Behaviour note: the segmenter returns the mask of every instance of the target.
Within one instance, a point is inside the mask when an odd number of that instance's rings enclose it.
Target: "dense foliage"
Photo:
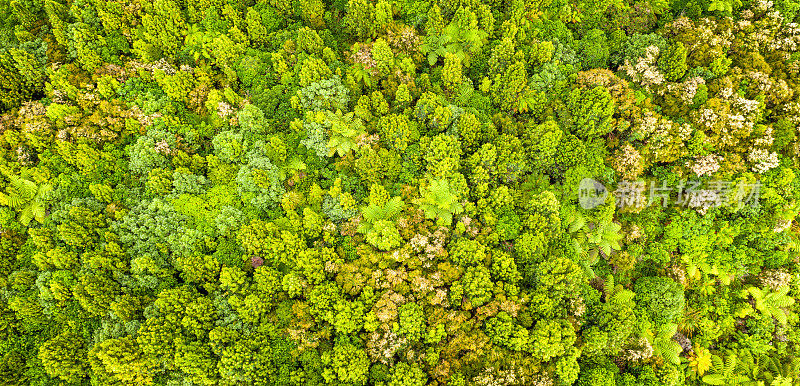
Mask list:
[[[800,333],[796,298],[800,293],[800,227],[793,221],[800,210],[800,4],[797,0],[374,0],[198,0],[0,0],[0,385],[581,385],[800,385]],[[608,188],[595,205],[584,206],[579,188],[587,178]],[[698,183],[692,195],[674,188]]]

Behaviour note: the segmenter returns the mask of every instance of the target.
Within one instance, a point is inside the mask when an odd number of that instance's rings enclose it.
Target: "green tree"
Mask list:
[[[574,89],[569,95],[567,99],[567,107],[570,117],[568,122],[574,127],[577,135],[583,138],[590,138],[608,134],[613,128],[613,121],[612,116],[615,110],[615,103],[607,88],[600,86],[585,90],[579,89]]]
[[[34,94],[38,89],[37,85],[33,80],[26,77],[19,70],[18,65],[10,51],[6,49],[0,49],[0,110],[5,111],[17,107],[23,102],[31,99]]]
[[[182,16],[183,14],[178,4],[171,0],[156,0],[143,9],[142,22],[139,34],[142,40],[134,41],[134,49],[144,61],[154,61],[165,56],[172,56],[177,53],[183,41],[185,23]]]
[[[53,338],[43,343],[39,348],[38,356],[49,376],[55,377],[70,383],[77,383],[86,378],[88,366],[86,360],[86,351],[82,338],[73,332],[69,331],[64,331]]]
[[[331,358],[333,368],[338,380],[343,383],[355,385],[363,385],[367,383],[367,378],[369,366],[369,360],[365,352],[357,347],[350,344],[336,344],[333,349],[333,354]]]
[[[608,40],[604,31],[599,29],[591,29],[577,44],[577,49],[581,54],[581,60],[582,64],[585,69],[602,68],[608,67],[610,55],[610,46]]]
[[[531,351],[534,357],[542,361],[547,361],[553,358],[564,354],[568,348],[572,346],[576,338],[574,329],[568,321],[564,320],[538,320],[531,331],[528,350]]]
[[[399,308],[399,317],[400,333],[412,340],[420,340],[425,329],[425,322],[423,309],[418,303],[407,303]]]
[[[152,383],[152,371],[149,365],[149,358],[145,358],[134,337],[128,337],[108,339],[94,346],[89,353],[89,358],[94,372],[114,380],[129,384],[139,384],[144,385]]]
[[[404,362],[396,364],[392,369],[390,379],[388,383],[389,386],[424,386],[427,382],[428,378],[424,371],[416,365],[410,365]]]
[[[675,321],[682,315],[685,304],[684,292],[682,286],[670,278],[660,277],[644,277],[637,280],[635,286],[637,306],[641,308],[650,319],[658,325]]]
[[[375,17],[375,7],[374,3],[366,0],[348,0],[344,19],[344,23],[350,33],[361,38],[369,38],[374,37],[377,31],[377,27]]]
[[[494,344],[505,346],[514,351],[519,351],[528,346],[530,338],[528,330],[514,323],[510,315],[503,311],[496,316],[490,319],[486,323],[486,328],[487,334]]]
[[[675,82],[680,81],[683,77],[687,70],[687,50],[682,42],[676,42],[669,46],[666,51],[659,55],[658,66],[663,72],[667,80]]]
[[[487,303],[492,298],[494,285],[490,278],[490,271],[483,266],[472,266],[467,268],[466,272],[462,278],[462,282],[465,294],[470,301],[473,307],[477,307]]]
[[[381,117],[378,126],[378,130],[381,135],[382,140],[388,143],[390,147],[402,152],[405,151],[409,144],[413,143],[419,139],[419,131],[416,122],[410,121],[406,115],[402,114],[391,114]]]

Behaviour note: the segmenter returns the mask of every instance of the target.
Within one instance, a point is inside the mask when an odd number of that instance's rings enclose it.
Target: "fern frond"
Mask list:
[[[781,324],[781,325],[786,326],[788,322],[788,319],[786,314],[783,310],[779,309],[776,309],[772,312],[772,316],[776,318]]]
[[[45,207],[43,204],[39,203],[35,203],[30,206],[31,213],[34,218],[40,223],[44,222],[44,218],[46,213]]]
[[[615,300],[616,300],[623,303],[627,303],[632,302],[635,296],[635,292],[628,290],[623,290],[618,292],[618,293],[614,295]]]
[[[374,223],[376,221],[383,219],[382,216],[383,211],[381,207],[376,205],[369,205],[369,206],[362,208],[362,212],[364,220],[370,223]]]
[[[723,373],[725,374],[726,378],[729,377],[734,374],[736,367],[737,367],[738,359],[737,355],[733,353],[730,353],[725,360],[724,370]]]
[[[583,270],[587,278],[592,279],[598,276],[596,274],[594,271],[591,266],[585,261],[580,259],[579,264]]]
[[[678,325],[674,323],[667,323],[662,327],[659,335],[663,336],[663,337],[671,339],[677,333],[677,329]]]
[[[779,291],[774,293],[769,294],[766,299],[769,304],[776,307],[788,307],[795,303],[795,299],[787,295],[790,287],[786,286]]]
[[[24,199],[32,199],[35,195],[37,191],[37,187],[35,183],[31,181],[19,178],[15,178],[15,179],[11,181],[11,185],[20,197]]]
[[[726,384],[726,381],[724,376],[720,374],[711,374],[703,377],[702,380],[703,382],[711,385],[715,385],[722,386]]]
[[[443,223],[448,225],[452,223],[452,214],[448,212],[441,212],[438,217],[442,220]]]
[[[21,223],[26,226],[28,226],[33,217],[33,213],[30,206],[28,206],[20,212],[19,219],[20,223]]]
[[[573,233],[581,229],[586,225],[586,221],[585,217],[579,214],[574,217],[574,221],[571,222],[568,227],[568,232]]]
[[[682,352],[682,348],[677,342],[670,340],[666,341],[662,341],[660,350],[664,359],[665,359],[678,366],[681,362],[679,354]]]
[[[40,198],[44,198],[47,194],[53,190],[53,186],[49,184],[44,184],[40,185],[36,194],[36,197]]]
[[[385,214],[387,219],[395,216],[401,212],[403,208],[404,204],[403,200],[399,197],[394,197],[385,204],[384,208]]]
[[[721,357],[720,357],[716,355],[712,355],[712,361],[713,367],[715,371],[716,372],[720,373],[724,371],[724,363]]]
[[[612,295],[615,289],[615,279],[613,275],[612,274],[608,274],[605,281],[606,295],[607,299],[610,295]]]

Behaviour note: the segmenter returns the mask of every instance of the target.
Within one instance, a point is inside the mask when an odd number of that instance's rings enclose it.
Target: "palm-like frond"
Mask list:
[[[755,309],[764,315],[776,318],[782,325],[786,325],[788,322],[787,312],[786,308],[794,304],[795,299],[788,295],[789,287],[786,286],[775,292],[765,291],[756,287],[749,287],[743,294],[752,296],[755,303]]]
[[[768,357],[767,362],[761,369],[759,377],[764,379],[774,385],[791,385],[792,380],[796,380],[796,379],[800,373],[800,358],[796,357],[785,358],[786,362],[782,362],[780,358],[772,357]]]
[[[46,209],[44,204],[40,202],[36,201],[28,207],[33,217],[39,222],[43,222],[46,214]]]
[[[723,362],[722,358],[716,355],[712,355],[712,369],[715,373],[707,375],[702,378],[703,382],[713,385],[727,385],[729,380],[732,376],[736,368],[737,358],[735,354],[730,354]]]
[[[433,180],[427,190],[423,192],[423,198],[415,201],[425,213],[426,217],[430,219],[438,219],[446,224],[452,222],[452,215],[463,212],[463,206],[457,200],[457,196],[450,191],[449,183],[445,180]]]
[[[44,184],[40,185],[37,191],[36,196],[37,199],[41,199],[45,197],[48,193],[52,191],[53,189],[52,185],[48,184]]]
[[[677,324],[671,323],[667,323],[659,328],[657,331],[647,330],[644,335],[652,345],[655,354],[676,365],[680,364],[681,361],[679,355],[682,351],[682,347],[676,341],[672,339],[677,332]]]
[[[19,216],[19,220],[23,225],[27,226],[33,218],[34,214],[31,206],[27,206],[20,212]]]
[[[730,352],[724,359],[716,355],[712,355],[712,367],[713,373],[703,377],[702,381],[708,384],[724,386],[731,385],[742,385],[744,386],[757,384],[745,373],[749,372],[749,368],[753,366],[753,364],[748,365],[747,357],[743,363],[736,353]]]
[[[21,208],[33,199],[37,194],[38,189],[35,183],[31,181],[15,177],[11,181],[9,192],[9,204],[14,208]]]
[[[358,231],[364,233],[369,232],[375,222],[383,220],[393,220],[402,210],[404,203],[400,197],[394,197],[382,206],[372,204],[362,208],[362,214],[363,220],[359,225]]]
[[[12,177],[8,189],[8,194],[3,194],[0,198],[0,204],[5,204],[19,211],[19,220],[22,224],[27,226],[31,220],[35,219],[39,222],[43,222],[46,214],[46,202],[47,196],[53,189],[52,185],[48,184],[44,184],[37,186],[35,182],[18,177]]]
[[[568,232],[573,233],[585,228],[583,227],[587,224],[586,219],[584,216],[578,213],[571,213],[566,222],[564,223],[568,225]]]
[[[344,114],[338,109],[336,113],[328,112],[326,118],[330,124],[330,138],[327,145],[330,156],[337,154],[343,157],[353,150],[357,148],[358,138],[367,132],[361,120],[352,113]]]

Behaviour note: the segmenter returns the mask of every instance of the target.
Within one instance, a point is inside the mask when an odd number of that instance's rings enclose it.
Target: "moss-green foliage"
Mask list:
[[[234,1],[0,0],[0,385],[379,385],[790,385],[799,382],[798,253],[800,80],[796,0],[477,1],[297,0]],[[581,187],[588,182],[604,198],[587,208]]]
[[[612,130],[611,120],[615,107],[615,102],[607,89],[601,86],[598,86],[587,90],[576,89],[571,92],[567,100],[567,107],[569,110],[570,118],[567,123],[575,128],[575,133],[581,138],[585,139],[606,134]]]
[[[604,31],[600,29],[594,29],[590,31],[576,44],[580,54],[583,68],[587,69],[596,68],[605,68],[608,66],[610,51],[610,45]]]
[[[687,50],[682,42],[677,42],[668,47],[668,49],[660,55],[658,63],[659,68],[664,72],[666,78],[670,81],[676,82],[681,80],[687,69]]]
[[[41,89],[40,75],[33,73],[28,73],[23,66],[27,64],[34,64],[36,63],[20,63],[20,60],[30,60],[30,55],[26,55],[26,51],[18,50],[14,51],[3,48],[0,52],[0,110],[5,111],[20,106],[22,102],[32,99],[35,93]],[[27,71],[38,70],[35,68],[31,68]]]
[[[683,291],[679,284],[668,278],[654,277],[646,277],[636,280],[636,291],[638,299],[637,304],[641,305],[643,311],[654,323],[661,324],[675,321],[682,313],[685,305],[685,301]]]
[[[332,78],[319,81],[311,84],[299,90],[300,101],[301,105],[304,109],[315,110],[329,110],[346,109],[349,100],[348,95],[348,90],[342,83],[340,77],[335,76]]]

